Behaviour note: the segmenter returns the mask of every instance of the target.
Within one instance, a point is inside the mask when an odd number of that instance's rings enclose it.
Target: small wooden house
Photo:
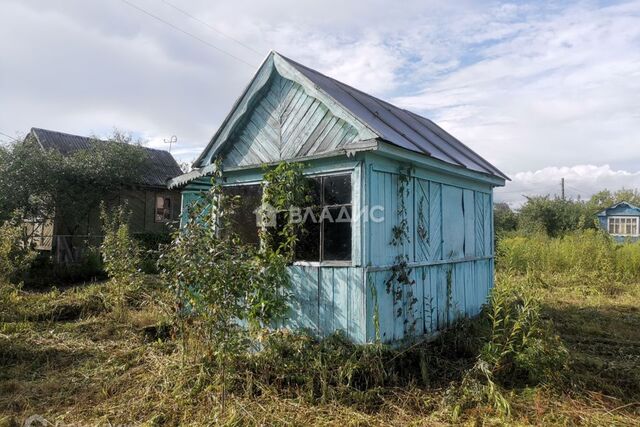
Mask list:
[[[640,237],[640,208],[623,201],[608,208],[597,214],[598,219],[601,227],[605,230],[618,242],[631,241],[637,241]]]
[[[182,170],[169,152],[145,147],[141,147],[145,159],[136,182],[129,183],[108,197],[107,203],[115,205],[126,201],[131,212],[130,221],[131,232],[135,234],[146,233],[164,233],[168,231],[167,224],[179,218],[180,208],[180,192],[167,189],[168,180],[182,174]],[[57,261],[63,263],[78,261],[86,247],[99,245],[102,233],[99,206],[93,206],[82,220],[66,218],[57,211],[54,219],[34,218],[27,221],[27,225],[37,249],[54,253]],[[37,142],[37,146],[44,150],[56,150],[65,157],[82,150],[91,150],[98,144],[106,144],[113,143],[92,138],[37,128],[32,128],[25,139]]]
[[[257,241],[257,227],[250,214],[260,205],[263,166],[284,161],[303,161],[318,190],[318,203],[330,210],[347,210],[352,216],[348,223],[324,220],[310,228],[291,269],[294,294],[289,315],[284,327],[307,328],[323,336],[342,329],[354,342],[362,343],[375,341],[396,342],[411,337],[435,334],[460,317],[478,315],[493,285],[494,267],[492,193],[493,187],[505,185],[506,176],[469,148],[428,119],[383,101],[272,52],[264,62],[194,165],[195,170],[171,181],[170,187],[182,189],[184,210],[207,188],[214,159],[221,158],[226,188],[234,194],[242,195],[244,218],[243,233],[249,241]],[[410,274],[406,284],[394,283],[394,273],[400,269]],[[399,243],[391,243],[401,223],[407,236]]]

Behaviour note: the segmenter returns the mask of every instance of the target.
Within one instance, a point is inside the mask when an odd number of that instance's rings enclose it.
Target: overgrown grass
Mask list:
[[[182,336],[172,322],[172,297],[149,275],[142,286],[125,290],[127,316],[114,315],[114,302],[120,291],[108,283],[35,293],[12,288],[0,318],[0,425],[21,424],[26,417],[38,413],[53,423],[179,425],[435,425],[458,424],[517,425],[639,425],[640,419],[640,285],[632,269],[619,260],[635,256],[635,247],[618,247],[597,234],[588,232],[556,241],[535,236],[506,238],[500,244],[496,290],[482,318],[463,321],[432,342],[399,350],[377,345],[355,346],[338,334],[320,341],[302,333],[263,333],[260,351],[234,357],[227,380],[229,393],[224,412],[220,403],[222,381],[202,342],[188,331],[198,330],[187,325]]]

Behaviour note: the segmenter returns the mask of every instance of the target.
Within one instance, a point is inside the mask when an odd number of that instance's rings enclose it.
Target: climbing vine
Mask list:
[[[421,241],[426,241],[428,237],[428,234],[426,220],[424,213],[424,204],[425,200],[424,196],[421,196],[419,202],[417,216],[418,214],[417,223],[417,234]]]
[[[261,226],[259,231],[263,254],[273,252],[283,257],[288,263],[294,260],[296,244],[304,231],[302,222],[293,220],[292,215],[298,209],[309,206],[313,201],[310,182],[304,175],[304,163],[282,162],[275,167],[267,170],[264,174],[262,185],[262,192]]]
[[[407,207],[405,202],[411,193],[410,188],[413,170],[409,166],[399,168],[398,181],[398,206],[396,210],[397,222],[392,229],[392,238],[389,244],[396,249],[397,254],[391,269],[391,274],[385,283],[387,293],[392,295],[397,318],[404,317],[405,335],[414,335],[417,319],[409,320],[412,316],[414,306],[418,301],[414,294],[413,287],[415,280],[411,278],[412,269],[408,266],[410,259],[404,248],[411,242]]]

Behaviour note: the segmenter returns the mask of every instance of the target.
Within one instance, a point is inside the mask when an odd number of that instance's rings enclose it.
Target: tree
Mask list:
[[[97,140],[91,149],[77,151],[65,157],[56,150],[44,150],[33,140],[29,138],[0,149],[0,220],[7,220],[17,211],[23,218],[51,218],[55,215],[64,218],[65,234],[75,235],[82,220],[110,194],[115,192],[125,185],[136,181],[140,176],[141,167],[146,160],[146,154],[137,141],[133,141],[129,135],[116,130],[106,142]]]
[[[500,234],[506,232],[515,231],[518,225],[518,215],[511,209],[507,203],[496,203],[494,206],[494,220],[495,230],[496,234]]]
[[[552,199],[548,196],[536,196],[528,199],[519,212],[519,230],[530,232],[541,231],[546,233],[553,238],[569,231],[585,228],[595,228],[595,219],[584,202],[557,198]]]
[[[593,195],[587,203],[589,209],[593,215],[617,203],[624,201],[640,207],[640,192],[635,189],[623,189],[625,188],[612,192],[607,189],[601,191]]]

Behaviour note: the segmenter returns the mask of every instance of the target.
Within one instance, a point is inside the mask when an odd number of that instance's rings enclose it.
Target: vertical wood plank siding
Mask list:
[[[376,340],[376,326],[373,321],[374,311],[378,312],[380,339],[385,342],[396,342],[406,338],[410,334],[416,336],[434,333],[448,327],[460,317],[478,315],[493,285],[493,244],[491,187],[479,186],[474,182],[454,181],[450,184],[440,176],[432,176],[429,170],[417,169],[410,180],[411,191],[406,195],[405,205],[409,207],[409,239],[412,251],[390,245],[393,227],[398,223],[397,210],[399,202],[398,174],[400,163],[380,162],[374,158],[368,168],[370,191],[369,206],[383,206],[385,221],[378,223],[370,223],[367,237],[371,249],[366,258],[367,342]],[[394,302],[386,283],[390,276],[395,257],[401,253],[409,255],[411,278],[416,284],[405,288],[401,300]],[[411,304],[410,297],[415,296],[417,302]]]

